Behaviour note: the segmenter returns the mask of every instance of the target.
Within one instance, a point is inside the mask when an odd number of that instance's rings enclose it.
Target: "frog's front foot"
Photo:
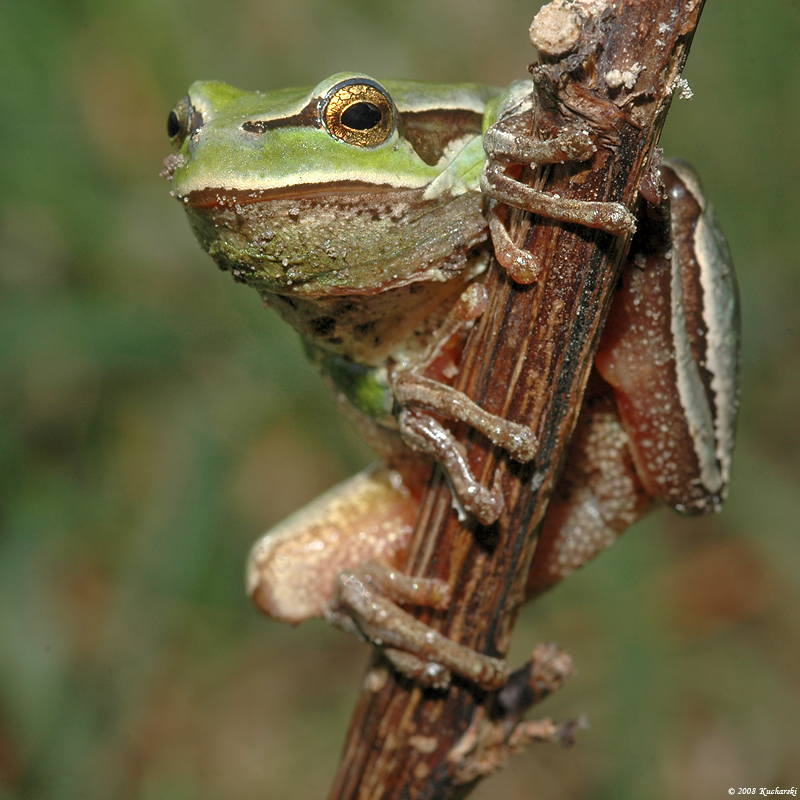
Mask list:
[[[453,673],[487,690],[497,689],[507,681],[509,671],[504,660],[481,654],[444,636],[399,607],[399,603],[444,609],[450,604],[450,592],[446,582],[434,579],[412,578],[380,561],[372,561],[340,576],[325,618],[338,627],[358,634],[375,645],[382,646],[386,655],[398,670],[412,679],[432,688],[446,688]]]
[[[485,411],[464,393],[430,378],[409,371],[395,374],[392,386],[395,398],[405,410],[399,415],[400,432],[407,444],[415,449],[433,456],[445,467],[459,507],[476,517],[481,524],[488,525],[494,523],[502,512],[505,503],[495,474],[495,484],[490,488],[483,486],[473,475],[462,448],[451,433],[437,420],[419,409],[427,409],[453,420],[465,422],[486,436],[491,442],[504,450],[515,460],[526,463],[533,459],[537,448],[537,441],[533,432],[528,426],[510,421]]]
[[[496,470],[492,487],[486,487],[474,477],[462,446],[447,428],[431,416],[410,411],[402,411],[399,417],[400,431],[404,441],[415,450],[432,455],[444,469],[449,480],[454,496],[454,505],[462,519],[468,514],[472,515],[483,525],[492,525],[500,516],[505,505]]]
[[[481,191],[493,200],[551,219],[602,230],[618,236],[633,233],[636,227],[635,218],[624,205],[614,202],[572,200],[534,189],[507,174],[508,166],[521,164],[535,168],[547,164],[587,161],[594,153],[596,148],[587,132],[582,130],[567,130],[550,139],[539,140],[529,132],[529,115],[517,115],[499,121],[486,132],[484,143],[487,156],[481,181]],[[489,210],[489,224],[498,260],[516,282],[525,284],[536,281],[543,266],[527,252],[512,242],[504,223],[497,214],[496,207]]]

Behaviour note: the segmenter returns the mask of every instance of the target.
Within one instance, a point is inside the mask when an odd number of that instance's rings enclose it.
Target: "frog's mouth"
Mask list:
[[[416,187],[399,187],[394,185],[352,181],[338,181],[334,182],[302,184],[278,188],[252,190],[235,187],[231,188],[223,187],[192,191],[184,196],[179,194],[179,198],[191,206],[198,209],[250,204],[278,200],[363,195],[378,195],[391,192],[413,193],[418,195],[421,205],[423,189]]]

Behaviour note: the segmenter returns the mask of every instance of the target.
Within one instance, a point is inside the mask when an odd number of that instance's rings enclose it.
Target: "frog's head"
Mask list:
[[[496,93],[477,85],[437,86],[407,82],[378,82],[366,76],[342,72],[312,88],[264,93],[242,91],[218,82],[196,82],[169,115],[168,130],[177,154],[167,159],[166,175],[174,180],[174,194],[184,203],[199,239],[220,266],[265,292],[320,294],[374,291],[429,278],[429,271],[485,238],[478,184],[483,161],[481,138],[488,100]]]

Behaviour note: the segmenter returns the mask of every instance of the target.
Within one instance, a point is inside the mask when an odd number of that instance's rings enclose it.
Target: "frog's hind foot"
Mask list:
[[[443,609],[450,603],[450,591],[446,583],[439,580],[410,577],[379,561],[372,561],[340,576],[329,608],[325,615],[327,620],[341,628],[358,634],[363,638],[383,648],[385,654],[399,671],[412,679],[432,688],[446,688],[453,673],[488,690],[496,689],[505,684],[509,672],[504,661],[475,651],[448,638],[402,609],[398,602]]]

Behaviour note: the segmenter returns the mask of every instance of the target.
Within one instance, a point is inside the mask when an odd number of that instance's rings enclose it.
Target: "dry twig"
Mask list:
[[[464,428],[457,433],[467,449],[474,474],[487,484],[499,465],[507,507],[498,523],[486,528],[463,527],[452,511],[449,492],[440,474],[435,473],[423,502],[407,567],[409,573],[449,580],[455,599],[448,613],[420,610],[420,618],[453,639],[487,654],[504,656],[536,545],[536,536],[576,420],[594,354],[628,239],[520,215],[515,221],[519,240],[546,265],[541,279],[528,287],[516,285],[494,266],[487,283],[491,303],[467,343],[456,385],[492,413],[530,422],[541,446],[534,462],[521,469]],[[537,28],[541,63],[532,70],[540,108],[532,134],[548,137],[561,125],[581,121],[595,136],[599,148],[591,163],[560,167],[532,177],[533,185],[572,199],[620,201],[633,210],[701,11],[704,0],[580,0],[570,4],[557,0],[549,5]],[[353,718],[330,800],[463,797],[480,777],[502,764],[510,751],[535,738],[563,738],[571,733],[546,721],[518,729],[507,723],[528,703],[496,715],[498,698],[457,681],[446,693],[426,691],[389,671],[376,653]],[[553,686],[562,681],[569,668],[540,662],[524,672],[535,679],[537,669],[554,670]]]

